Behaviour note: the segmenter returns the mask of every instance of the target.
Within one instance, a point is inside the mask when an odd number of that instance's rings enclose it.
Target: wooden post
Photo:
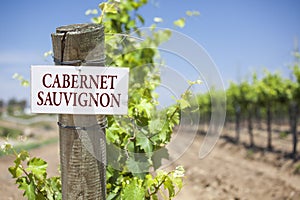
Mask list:
[[[61,167],[62,189],[62,195],[64,200],[73,200],[80,199],[85,200],[89,199],[94,200],[105,200],[106,192],[105,178],[106,148],[104,123],[105,116],[87,115],[77,115],[59,114],[59,121],[60,161]],[[94,24],[76,24],[57,28],[55,33],[51,34],[52,38],[54,57],[56,65],[62,65],[83,66],[85,65],[104,66],[105,59],[104,46],[104,30],[103,26]]]

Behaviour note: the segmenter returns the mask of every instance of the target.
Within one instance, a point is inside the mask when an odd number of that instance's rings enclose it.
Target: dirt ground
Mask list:
[[[191,148],[173,165],[179,164],[184,166],[186,170],[186,176],[185,185],[182,190],[178,195],[176,200],[189,199],[193,199],[198,200],[202,199],[207,200],[262,200],[277,200],[300,199],[300,176],[292,173],[295,164],[290,160],[285,160],[284,164],[279,167],[277,160],[273,160],[273,163],[265,161],[261,156],[268,157],[267,161],[269,161],[274,157],[273,153],[265,153],[256,152],[249,154],[249,150],[245,149],[242,145],[238,146],[229,143],[224,139],[220,139],[214,149],[207,157],[202,160],[198,159],[198,152],[202,141],[202,137],[197,137]]]
[[[239,200],[289,200],[300,200],[300,175],[293,174],[293,169],[298,163],[293,163],[291,159],[283,157],[273,152],[250,150],[244,147],[244,145],[238,145],[228,142],[228,137],[221,137],[212,152],[204,159],[198,159],[199,148],[203,140],[203,136],[197,135],[191,147],[185,152],[183,156],[167,168],[173,168],[178,165],[183,165],[186,171],[185,185],[175,200]],[[8,166],[12,165],[12,157],[0,157],[0,200],[13,200],[22,199],[22,192],[19,191],[7,170]],[[48,174],[53,175],[58,174],[57,169],[59,164],[58,143],[29,151],[32,155],[44,158],[49,164]],[[185,134],[181,133],[176,136],[184,138]],[[227,136],[231,136],[230,132]]]

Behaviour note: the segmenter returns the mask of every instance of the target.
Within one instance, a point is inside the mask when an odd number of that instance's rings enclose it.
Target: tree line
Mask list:
[[[23,99],[24,100],[18,100],[14,98],[11,98],[5,102],[4,100],[0,99],[0,116],[6,109],[6,112],[10,115],[14,115],[16,111],[17,112],[23,113],[25,108],[26,108],[27,104],[27,100]]]

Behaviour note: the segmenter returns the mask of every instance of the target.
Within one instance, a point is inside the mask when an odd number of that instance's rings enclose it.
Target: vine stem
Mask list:
[[[180,104],[178,103],[177,102],[176,108],[173,112],[167,119],[170,120],[172,119],[174,115],[178,112],[180,108]],[[181,98],[184,98],[184,95],[191,89],[192,85],[193,85],[195,84],[190,84],[188,88],[187,88],[183,94],[181,94]],[[159,131],[158,133],[151,135],[153,136],[148,137],[149,140],[153,137],[159,134]]]
[[[185,95],[186,95],[189,90],[190,92],[191,87],[195,84],[190,84],[187,89],[186,89],[184,93],[181,94],[181,99],[183,99]],[[179,108],[180,110],[180,105],[181,104],[177,103],[177,106],[175,110],[171,115],[169,118],[169,120],[174,116],[177,111],[178,113]]]
[[[19,165],[21,170],[23,171],[26,176],[30,179],[29,175],[25,169],[24,168],[22,164],[20,163]],[[14,148],[12,148],[13,154],[17,157],[19,157],[19,155]]]
[[[128,140],[125,146],[124,145],[124,149],[127,157],[128,159],[129,157],[128,145],[130,144],[130,142],[135,140],[136,139],[136,135],[135,130],[134,128],[133,136],[129,138],[128,139]],[[134,119],[132,118],[128,118],[130,119],[132,123],[134,123]]]
[[[159,189],[165,181],[167,177],[172,173],[170,172],[169,172],[165,175],[164,176],[161,182],[156,186],[154,186],[155,190],[151,193],[149,194],[149,198],[150,197],[158,192]]]

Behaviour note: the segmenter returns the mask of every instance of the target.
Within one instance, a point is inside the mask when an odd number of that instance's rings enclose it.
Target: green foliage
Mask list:
[[[243,81],[239,84],[233,83],[232,82],[226,92],[227,100],[227,113],[229,117],[233,115],[236,109],[240,108],[243,115],[245,115],[251,111],[259,110],[262,113],[266,114],[266,108],[268,107],[273,111],[278,107],[285,108],[285,110],[289,110],[286,108],[292,100],[296,98],[296,92],[297,84],[291,80],[282,78],[280,74],[276,73],[271,73],[265,70],[264,76],[260,79],[257,78],[256,74],[253,75],[252,81]]]
[[[236,110],[240,108],[240,100],[241,92],[238,85],[235,83],[231,82],[226,92],[227,111],[227,115],[232,116],[235,114]]]
[[[239,85],[232,82],[231,82],[229,87],[226,92],[227,100],[227,107],[229,115],[234,113],[236,109],[240,109],[246,113],[249,109],[253,109],[253,107],[257,102],[258,98],[258,94],[256,90],[255,85],[251,85],[248,81],[244,81],[239,84]]]
[[[164,189],[165,190],[160,190],[160,195],[165,199],[170,199],[176,195],[181,189],[183,185],[182,184],[182,180],[181,180],[184,175],[184,171],[183,167],[179,166],[173,171],[168,173],[163,171],[158,171],[156,177],[154,178],[149,173],[146,177],[146,179],[145,183],[149,189],[147,194],[146,197],[152,196],[152,199],[158,199],[158,195],[157,193],[159,189],[160,189],[162,185]],[[168,195],[169,196],[166,196],[166,192],[163,191],[167,191]],[[177,188],[178,192],[175,192]]]
[[[184,17],[182,17],[178,19],[173,22],[174,25],[180,28],[184,28],[186,24],[186,18]],[[200,12],[195,10],[192,11],[188,10],[189,11],[185,11],[187,12],[185,13],[187,17],[199,16],[200,14]]]
[[[13,79],[19,80],[21,85],[25,87],[28,87],[29,85],[29,81],[25,79],[24,78],[23,76],[17,73],[16,72],[13,76]]]
[[[98,10],[96,9],[90,9],[86,11],[85,14],[86,15],[97,15],[98,14]]]
[[[204,116],[210,116],[211,114],[211,97],[209,93],[204,93],[206,94],[201,94],[197,96],[197,104],[199,105],[200,113]]]
[[[61,192],[61,186],[60,177],[53,177],[47,178],[47,171],[46,173],[47,163],[40,158],[31,158],[26,150],[22,150],[21,152],[17,153],[15,149],[9,144],[5,144],[0,148],[5,152],[11,152],[15,155],[14,165],[8,169],[13,178],[15,179],[19,189],[24,190],[23,196],[30,200],[57,200],[62,199]]]
[[[27,102],[26,100],[21,100],[19,101],[13,98],[9,100],[7,104],[7,113],[10,115],[15,116],[22,115],[24,114],[24,110],[26,106]]]
[[[158,199],[159,195],[165,199],[170,199],[174,197],[181,190],[183,186],[182,181],[183,176],[184,178],[184,171],[183,167],[179,166],[174,170],[170,172],[166,172],[161,170],[157,171],[156,176],[149,173],[142,179],[135,177],[131,177],[127,176],[121,172],[116,176],[115,175],[114,179],[119,185],[118,187],[114,187],[113,192],[110,192],[107,197],[107,200],[116,199],[140,200],[143,199]],[[107,175],[112,179],[113,173],[110,171],[114,170],[109,167],[107,171]],[[107,188],[112,190],[112,184],[108,182]]]
[[[21,130],[8,128],[6,127],[0,127],[0,137],[12,138],[14,139],[23,134],[23,132]]]
[[[185,26],[185,18],[181,18],[179,19],[175,21],[174,20],[174,25],[179,27],[182,28]]]
[[[283,79],[281,78],[280,74],[276,73],[273,74],[267,71],[266,70],[265,75],[262,79],[262,80],[256,82],[256,87],[258,95],[258,101],[264,105],[266,105],[276,101],[280,101],[280,99],[285,98],[285,88],[283,87],[284,85]]]
[[[144,199],[145,195],[145,187],[141,184],[144,183],[140,180],[136,178],[134,178],[130,181],[127,182],[129,182],[128,184],[124,184],[124,189],[121,196],[123,200],[135,200]]]
[[[167,199],[173,198],[182,186],[182,177],[176,176],[182,168],[169,172],[159,171],[155,176],[149,173],[150,168],[158,169],[161,165],[161,160],[168,157],[166,146],[170,141],[173,129],[180,121],[180,110],[185,109],[190,107],[188,100],[190,96],[189,87],[176,104],[162,110],[158,110],[156,105],[159,105],[158,96],[155,92],[156,88],[160,83],[159,69],[155,63],[161,62],[158,50],[158,46],[169,39],[171,35],[170,30],[163,30],[157,31],[154,24],[149,33],[141,33],[137,26],[144,24],[144,19],[138,12],[140,8],[149,2],[146,0],[138,0],[116,1],[111,0],[100,4],[102,14],[98,17],[93,18],[94,23],[101,23],[105,26],[106,40],[106,51],[107,65],[111,66],[126,67],[130,68],[128,115],[119,117],[113,116],[108,116],[107,140],[108,144],[108,151],[113,148],[118,149],[113,153],[109,153],[111,160],[107,169],[107,191],[108,199],[158,199],[158,192]],[[143,36],[144,40],[140,41],[122,34],[132,34],[133,33],[139,36]],[[184,26],[185,19],[181,18],[176,24],[182,27]],[[163,22],[161,18],[156,18],[155,23]],[[200,83],[196,81],[189,84],[191,85]],[[164,189],[168,191],[166,195],[163,191]]]
[[[291,79],[284,78],[278,73],[272,73],[265,70],[262,77],[259,79],[256,74],[253,74],[252,81],[244,81],[238,84],[232,83],[230,85],[226,92],[227,98],[227,119],[236,118],[236,132],[239,133],[239,124],[241,120],[247,119],[248,125],[248,130],[250,134],[250,140],[252,142],[251,136],[253,138],[252,131],[253,127],[252,122],[252,118],[255,116],[259,123],[258,124],[261,129],[261,124],[260,120],[266,117],[268,137],[268,148],[272,147],[271,140],[272,142],[272,118],[276,122],[283,121],[288,118],[290,131],[293,135],[297,133],[297,129],[295,125],[297,122],[300,99],[300,75],[299,60],[297,60],[292,68],[293,76]],[[287,137],[288,132],[283,132],[278,135],[283,139]],[[294,150],[297,143],[297,137],[293,136]],[[292,154],[296,154],[295,149]]]
[[[43,56],[45,57],[43,58],[46,58],[50,56],[53,56],[53,54],[52,50],[48,50],[50,51],[44,52]]]
[[[293,66],[292,70],[293,70],[294,77],[296,78],[296,82],[294,84],[292,81],[290,88],[290,94],[292,94],[291,96],[295,99],[299,101],[300,99],[300,71],[299,63],[297,63]]]
[[[178,100],[176,105],[171,106],[163,111],[156,111],[154,107],[149,103],[144,100],[140,100],[139,104],[134,106],[134,110],[128,117],[137,124],[141,124],[143,128],[136,128],[129,123],[125,124],[112,118],[109,119],[109,124],[107,131],[107,138],[108,142],[126,150],[126,155],[119,155],[116,159],[122,170],[121,171],[117,170],[112,167],[108,167],[107,179],[108,181],[108,196],[112,199],[117,199],[122,198],[123,195],[127,196],[126,192],[134,192],[124,188],[124,183],[137,184],[137,182],[131,183],[132,179],[136,179],[141,182],[147,199],[155,199],[157,196],[157,192],[162,191],[161,185],[168,189],[169,195],[165,199],[170,199],[176,195],[176,187],[179,191],[182,186],[182,180],[180,176],[178,176],[183,169],[179,168],[171,172],[161,172],[153,178],[152,182],[157,184],[153,186],[150,186],[144,183],[149,181],[149,168],[152,167],[156,169],[161,166],[161,160],[169,157],[165,145],[170,141],[172,132],[175,125],[179,123],[179,113],[180,109],[191,107],[189,103],[185,98],[189,96],[189,89],[182,95],[182,99]],[[177,174],[177,178],[171,177],[172,174]],[[161,116],[166,118],[162,120]],[[154,152],[159,150],[159,153]],[[150,188],[156,188],[153,190]]]
[[[195,16],[199,16],[200,14],[200,12],[198,11],[193,10],[193,11],[188,10],[187,12],[186,10],[186,15],[190,17]]]

